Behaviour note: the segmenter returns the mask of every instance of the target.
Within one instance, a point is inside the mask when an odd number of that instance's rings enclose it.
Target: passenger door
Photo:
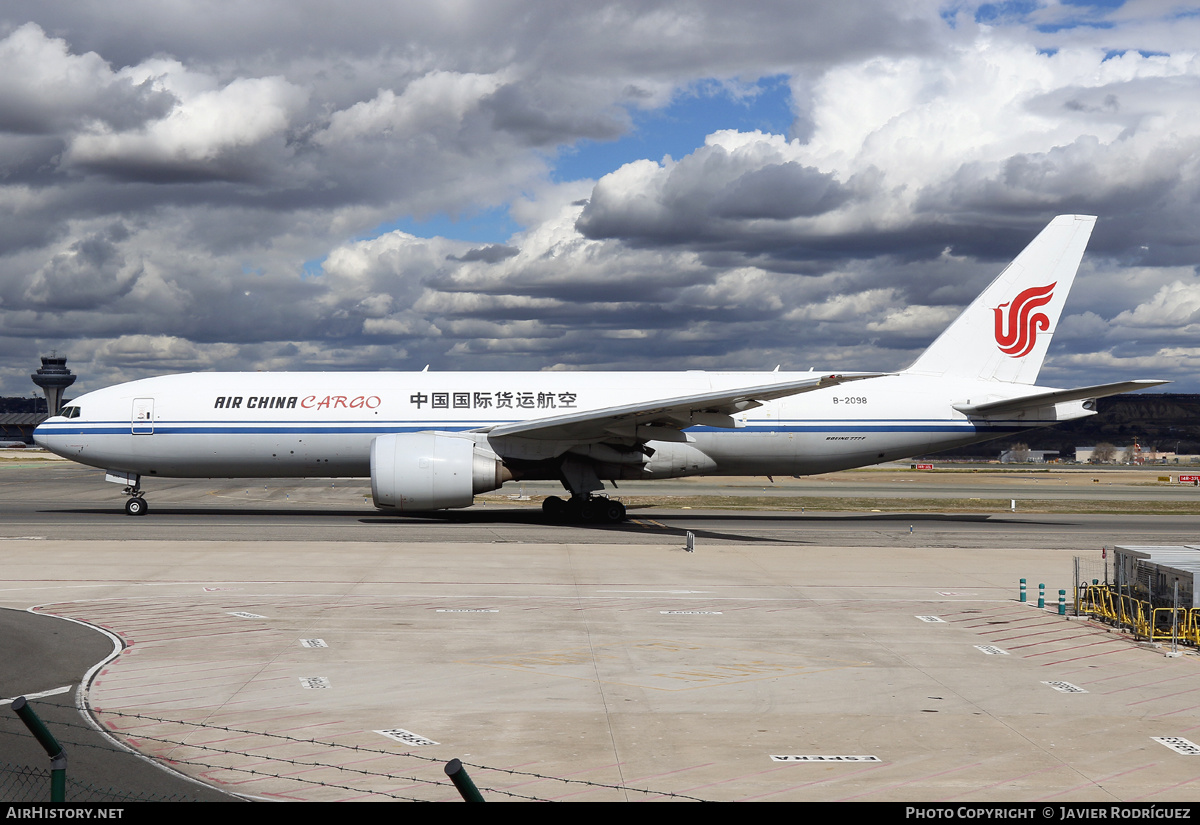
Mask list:
[[[131,431],[133,435],[144,434],[152,434],[154,430],[154,398],[138,398],[133,401],[131,417]]]

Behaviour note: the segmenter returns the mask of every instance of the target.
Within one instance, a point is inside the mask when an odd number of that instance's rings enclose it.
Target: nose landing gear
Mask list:
[[[148,505],[140,489],[140,475],[124,471],[107,470],[105,480],[110,482],[124,484],[126,485],[123,491],[124,495],[129,496],[125,504],[125,512],[131,516],[144,516],[148,510]]]

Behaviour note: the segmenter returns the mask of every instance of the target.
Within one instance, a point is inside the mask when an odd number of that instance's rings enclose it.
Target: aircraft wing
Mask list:
[[[986,416],[1014,413],[1071,401],[1100,398],[1165,384],[1171,382],[1162,380],[1141,379],[1137,380],[1063,390],[1052,390],[1025,396],[973,405],[967,404],[955,404],[953,408],[967,415]]]
[[[767,401],[833,386],[850,381],[878,377],[884,373],[859,373],[847,375],[823,375],[792,381],[722,390],[688,396],[642,402],[500,425],[483,430],[492,438],[511,436],[543,440],[598,441],[613,437],[643,440],[684,440],[680,431],[690,426],[703,425],[730,428],[736,427],[733,414],[758,407]]]

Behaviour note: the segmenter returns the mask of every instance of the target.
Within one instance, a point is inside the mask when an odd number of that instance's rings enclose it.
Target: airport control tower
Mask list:
[[[34,383],[43,389],[47,398],[47,409],[50,416],[57,415],[60,410],[63,392],[67,388],[77,379],[66,366],[66,358],[53,355],[48,357],[41,357],[42,367],[30,376]]]

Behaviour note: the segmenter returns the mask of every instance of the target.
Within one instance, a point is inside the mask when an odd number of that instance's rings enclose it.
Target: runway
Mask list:
[[[547,526],[526,502],[505,501],[434,519],[384,517],[362,501],[362,483],[156,482],[149,516],[133,519],[120,512],[119,490],[85,469],[33,464],[0,468],[4,514],[0,521],[1,605],[103,626],[123,642],[121,653],[86,686],[88,713],[126,745],[221,790],[257,800],[457,799],[440,767],[460,757],[488,799],[1166,802],[1197,797],[1195,762],[1151,737],[1190,737],[1200,720],[1200,660],[1144,649],[1106,628],[1017,603],[1018,579],[1070,590],[1074,556],[1099,564],[1101,547],[1121,543],[1187,543],[1196,537],[1196,516],[735,511],[640,507],[625,526]],[[31,672],[10,689],[30,691],[48,679]],[[682,549],[686,531],[695,534],[695,553]]]

